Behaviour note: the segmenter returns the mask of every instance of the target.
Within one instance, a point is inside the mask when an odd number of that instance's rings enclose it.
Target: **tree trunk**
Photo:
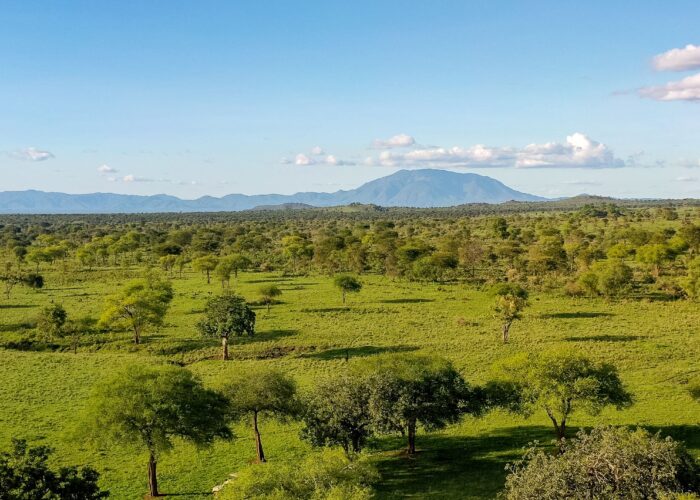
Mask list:
[[[346,293],[344,290],[342,293],[342,302],[344,306],[346,303]]]
[[[207,280],[207,284],[210,284],[210,272],[208,269],[206,272]]]
[[[410,455],[414,455],[416,452],[415,442],[416,434],[416,421],[411,419],[408,423],[408,442],[407,453]]]
[[[561,423],[559,423],[549,408],[546,408],[546,411],[554,427],[558,445],[560,453],[563,453],[563,448],[566,431],[566,417],[563,418]]]
[[[229,360],[228,339],[228,337],[222,337],[222,359],[225,361]]]
[[[157,463],[152,452],[149,457],[148,470],[149,492],[150,497],[159,497],[156,469]]]
[[[260,434],[258,427],[258,413],[256,410],[253,414],[253,427],[255,439],[256,450],[257,460],[262,463],[266,462]]]
[[[267,302],[266,306],[267,304],[267,313],[269,316],[271,304],[272,299],[270,299],[265,302]]]
[[[359,433],[355,433],[357,434],[353,434],[351,438],[352,442],[352,450],[355,454],[360,452],[360,438],[361,440]]]
[[[138,328],[139,327],[134,326],[133,328],[134,334],[134,343],[137,345],[141,344],[140,343],[140,332]]]
[[[509,331],[511,324],[512,323],[507,322],[502,325],[502,332],[503,344],[508,343],[509,339]]]

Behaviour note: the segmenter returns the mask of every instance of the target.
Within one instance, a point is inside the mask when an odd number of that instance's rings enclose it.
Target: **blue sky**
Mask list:
[[[73,192],[171,193],[188,199],[207,194],[327,191],[350,188],[403,168],[433,167],[489,175],[517,189],[545,196],[572,195],[583,192],[629,197],[700,197],[700,10],[700,1],[603,2],[521,1],[302,1],[4,1],[0,5],[0,190],[40,189]]]

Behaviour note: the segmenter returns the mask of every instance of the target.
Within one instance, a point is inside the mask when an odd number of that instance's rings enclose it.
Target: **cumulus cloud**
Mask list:
[[[311,149],[311,154],[316,156],[321,155],[322,155],[325,153],[323,148],[319,146],[315,146],[315,147]]]
[[[639,95],[643,97],[660,101],[696,101],[700,100],[700,73],[684,78],[678,81],[673,81],[663,85],[657,86],[646,87],[639,90]]]
[[[316,163],[316,161],[311,157],[305,154],[301,153],[300,153],[296,155],[294,163],[299,166],[303,166],[312,165]]]
[[[484,167],[549,168],[604,168],[621,167],[625,165],[624,161],[615,157],[611,149],[606,145],[596,141],[581,133],[575,133],[568,136],[564,143],[529,144],[523,148],[507,147],[491,147],[479,144],[469,147],[456,146],[451,148],[436,147],[415,149],[403,153],[384,151],[375,158],[370,157],[365,162],[366,164],[393,167],[444,167],[448,168],[471,167],[475,168]]]
[[[355,162],[340,159],[331,153],[326,155],[323,149],[319,147],[316,147],[311,150],[311,154],[300,153],[296,155],[294,159],[284,158],[280,159],[280,163],[288,165],[293,164],[299,166],[324,165],[331,166],[342,166],[355,165]]]
[[[374,140],[372,144],[372,149],[389,149],[413,146],[415,144],[415,140],[412,136],[405,134],[399,134],[385,140],[379,139]]]
[[[54,156],[51,152],[43,150],[38,149],[34,147],[29,147],[14,152],[10,155],[14,157],[14,158],[22,160],[38,162],[39,161],[43,161],[54,158]]]
[[[97,171],[102,174],[106,174],[115,173],[118,171],[106,164],[103,164],[97,168]]]
[[[696,69],[700,69],[700,46],[689,44],[682,48],[675,48],[654,57],[652,61],[653,67],[659,71],[683,71]]]

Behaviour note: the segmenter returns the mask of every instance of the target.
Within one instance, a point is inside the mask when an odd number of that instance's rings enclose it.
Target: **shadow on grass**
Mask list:
[[[402,298],[400,299],[392,299],[380,300],[379,303],[392,304],[406,304],[423,303],[427,303],[434,302],[434,299],[416,298]]]
[[[21,331],[34,328],[33,324],[26,322],[21,322],[19,323],[12,323],[4,324],[0,325],[0,332],[6,333],[7,332],[14,332]]]
[[[661,437],[671,436],[674,440],[683,442],[686,448],[697,451],[700,450],[700,425],[674,425],[670,426],[640,426],[653,433],[660,433]]]
[[[251,280],[245,281],[245,283],[252,284],[274,283],[279,282],[292,281],[296,278],[288,277],[279,277],[277,278],[262,278]]]
[[[274,341],[298,334],[300,332],[295,329],[273,329],[275,330],[257,331],[253,337],[245,336],[237,337],[233,338],[233,343],[248,344],[258,342],[263,342]]]
[[[625,342],[639,340],[644,339],[647,337],[636,335],[615,335],[603,334],[601,335],[581,336],[565,337],[564,340],[574,342]]]
[[[0,304],[0,309],[19,309],[30,308],[34,308],[38,307],[37,305],[25,304]]]
[[[417,441],[418,454],[411,458],[400,451],[405,445],[404,440],[391,438],[378,442],[378,448],[386,453],[376,463],[382,478],[376,489],[379,498],[438,498],[442,499],[493,498],[503,489],[507,472],[504,466],[521,458],[523,454],[523,448],[533,441],[539,441],[541,445],[550,446],[554,437],[551,429],[543,426],[505,428],[485,435],[469,437],[457,437],[440,434],[418,434]],[[571,435],[575,435],[576,429],[571,429]]]
[[[353,310],[349,307],[345,306],[339,307],[317,308],[305,308],[301,309],[301,312],[306,313],[319,313],[342,312],[350,312]]]
[[[414,351],[418,349],[416,346],[399,345],[397,346],[386,346],[382,347],[374,346],[362,346],[346,348],[336,348],[314,353],[305,354],[300,357],[315,359],[326,360],[333,360],[360,357],[365,357],[379,354],[392,352],[393,353]]]
[[[541,317],[551,319],[588,319],[604,317],[609,317],[614,316],[614,314],[605,312],[592,312],[580,311],[578,312],[565,312],[545,314],[541,315]]]

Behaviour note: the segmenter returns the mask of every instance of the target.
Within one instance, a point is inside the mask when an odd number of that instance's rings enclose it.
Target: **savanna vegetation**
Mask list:
[[[699,491],[697,462],[700,452],[700,210],[693,204],[612,203],[589,200],[579,206],[516,204],[436,210],[409,210],[354,206],[339,209],[209,214],[0,217],[0,401],[0,499],[38,498],[126,498],[166,495],[231,498],[365,499],[372,498],[690,498]]]

